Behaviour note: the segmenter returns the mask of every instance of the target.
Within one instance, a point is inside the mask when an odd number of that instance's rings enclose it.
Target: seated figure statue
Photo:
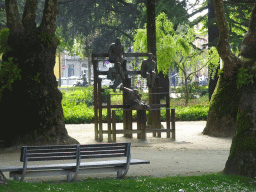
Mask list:
[[[109,74],[108,72],[107,78],[113,81],[114,81],[113,87],[114,93],[117,87],[117,86],[121,84],[125,78],[124,72],[123,70],[124,58],[123,60],[124,54],[124,50],[119,38],[117,38],[115,43],[111,44],[111,45],[108,51],[109,61],[112,63],[114,63],[114,67],[109,69]]]
[[[124,94],[125,94],[127,99],[124,104],[125,105],[130,108],[136,109],[137,110],[148,109],[149,107],[149,105],[147,105],[142,101],[141,100],[140,94],[139,94],[137,89],[133,89],[135,90],[125,87],[123,89]]]
[[[153,87],[154,85],[155,80],[156,76],[156,63],[152,58],[153,54],[151,53],[149,53],[148,56],[149,58],[145,60],[143,60],[141,67],[141,75],[142,77],[147,79],[147,86],[149,87]]]

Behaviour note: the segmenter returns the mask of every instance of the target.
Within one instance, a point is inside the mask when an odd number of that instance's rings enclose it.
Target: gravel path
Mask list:
[[[176,142],[167,139],[165,133],[161,133],[163,138],[158,138],[152,137],[152,134],[148,133],[147,136],[147,142],[143,142],[137,139],[136,138],[136,134],[130,139],[125,138],[121,135],[117,135],[117,142],[131,141],[132,145],[131,153],[133,158],[138,159],[149,160],[151,164],[130,166],[127,176],[145,176],[160,177],[182,175],[196,175],[200,174],[218,172],[223,170],[228,157],[231,144],[231,138],[218,138],[201,135],[206,123],[205,121],[198,121],[194,122],[176,122]],[[81,143],[97,143],[94,139],[94,124],[86,124],[72,125],[68,125],[66,125],[69,135],[76,139]],[[1,166],[13,166],[22,165],[19,161],[20,154],[16,152],[0,153],[0,158]],[[117,174],[107,173],[103,175],[80,175],[79,180],[87,177],[116,177]],[[39,181],[47,179],[45,178],[32,178],[34,179],[27,178],[28,181]],[[59,177],[57,178],[46,178],[49,180],[65,180],[65,177]],[[103,142],[107,143],[107,135],[104,135]],[[122,124],[118,124],[117,127],[121,128]],[[136,128],[136,124],[133,124],[134,128]],[[8,173],[4,175],[8,178]],[[106,123],[103,128],[106,128]]]

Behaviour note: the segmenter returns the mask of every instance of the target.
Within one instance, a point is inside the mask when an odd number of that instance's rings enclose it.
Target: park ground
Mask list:
[[[124,138],[123,135],[117,135],[117,142],[131,142],[132,144],[131,152],[132,158],[137,159],[149,160],[151,164],[129,166],[130,168],[127,177],[141,176],[160,177],[183,175],[185,176],[194,175],[199,175],[207,173],[215,173],[223,170],[228,157],[231,144],[231,138],[219,138],[203,135],[202,132],[206,124],[206,121],[185,121],[181,122],[176,122],[176,142],[166,138],[166,134],[162,132],[162,138],[152,137],[151,133],[147,133],[147,141],[145,142],[137,139],[135,133],[132,138]],[[66,127],[69,135],[78,140],[82,144],[97,143],[94,138],[94,124],[67,124]],[[0,157],[1,166],[12,166],[23,165],[19,162],[20,154],[18,150],[10,149],[1,152]],[[87,177],[116,177],[116,173],[105,173],[107,174],[80,175],[78,179],[83,179]],[[29,181],[38,181],[45,180],[46,178],[25,178]],[[49,180],[65,180],[65,177],[53,178],[55,177],[46,179]],[[107,144],[107,133],[103,138],[103,142]],[[122,124],[118,122],[117,128],[122,128]],[[108,125],[104,124],[103,128],[106,129]],[[8,174],[4,173],[6,177],[9,178]],[[132,127],[136,128],[135,122]],[[161,124],[165,126],[165,122]]]

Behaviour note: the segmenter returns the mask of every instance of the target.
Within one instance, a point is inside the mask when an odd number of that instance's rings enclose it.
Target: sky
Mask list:
[[[209,10],[206,10],[202,12],[198,14],[197,14],[189,19],[191,21],[192,21],[196,18],[201,15],[205,15],[208,11]],[[193,4],[197,1],[195,0],[189,0],[190,3]],[[187,12],[190,14],[193,10],[191,10]],[[205,0],[200,0],[198,1],[202,2]],[[181,1],[183,0],[179,0]]]

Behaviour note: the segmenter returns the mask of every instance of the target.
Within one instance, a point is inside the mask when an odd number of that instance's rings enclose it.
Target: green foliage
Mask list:
[[[11,50],[12,49],[8,46],[8,42],[9,30],[8,28],[3,28],[5,29],[0,30],[0,55],[7,52]]]
[[[165,13],[160,13],[156,19],[156,35],[157,57],[157,69],[163,72],[164,75],[168,75],[170,67],[172,69],[177,66],[181,77],[184,77],[185,85],[187,85],[188,78],[192,77],[199,71],[203,68],[207,66],[210,61],[212,63],[211,68],[213,72],[219,64],[219,57],[216,48],[212,47],[209,51],[197,48],[193,44],[195,40],[197,35],[194,30],[187,25],[179,25],[174,32],[173,25],[170,21]],[[145,26],[144,29],[140,29],[136,30],[134,37],[134,50],[144,52],[146,51],[146,37],[147,35]],[[186,103],[188,102],[189,96],[186,91]]]
[[[250,70],[247,68],[242,68],[238,70],[237,81],[237,85],[238,89],[245,85],[252,84],[254,83],[254,80],[253,80],[255,77],[255,75],[250,73]]]
[[[8,62],[4,61],[3,60],[2,65],[0,71],[0,100],[1,102],[2,95],[5,89],[10,89],[8,90],[12,91],[12,86],[13,82],[17,80],[21,80],[21,70],[19,68],[18,64],[16,64],[13,62],[13,58],[9,58]]]
[[[93,102],[93,87],[89,87],[83,88],[76,87],[74,88],[70,88],[69,91],[63,91],[63,96],[62,103],[64,114],[65,119],[65,123],[69,124],[86,123],[92,123],[94,115]],[[207,120],[209,106],[208,95],[203,96],[198,99],[191,99],[189,102],[188,107],[185,107],[185,100],[181,98],[175,99],[171,99],[170,107],[176,109],[176,119],[180,121]],[[105,89],[104,93],[102,94],[103,98],[109,93],[111,93],[111,104],[123,104],[123,99],[121,94],[113,94],[109,89]],[[123,111],[116,108],[116,122],[123,122]],[[103,122],[107,122],[107,110],[103,108],[103,115],[102,113]],[[161,120],[165,122],[166,114],[166,110],[161,110]],[[137,116],[136,111],[133,111],[132,116],[132,121],[137,121]],[[142,101],[147,100],[147,95],[143,93]],[[205,89],[201,88],[202,92]],[[148,117],[148,111],[147,114]]]
[[[28,182],[24,182],[8,180],[8,184],[4,185],[0,185],[0,191],[9,191],[30,192],[35,191],[39,192],[50,191],[96,191],[107,192],[111,191],[115,192],[119,191],[126,192],[135,192],[140,191],[144,192],[148,191],[163,192],[169,192],[180,191],[181,189],[185,191],[196,191],[213,192],[224,191],[228,192],[249,191],[256,191],[256,181],[247,177],[231,175],[224,175],[220,173],[214,173],[216,174],[211,174],[196,176],[180,176],[159,178],[143,177],[138,176],[134,178],[121,179],[103,178],[88,178],[79,182],[62,182],[58,183],[54,182],[42,182],[38,183]]]
[[[54,36],[53,36],[50,34],[46,32],[40,31],[40,32],[37,36],[47,47],[51,47],[53,42],[54,42],[55,39]]]
[[[40,78],[39,80],[40,74],[38,71],[37,74],[38,75],[28,77],[30,78],[30,79],[39,83],[40,83]]]
[[[204,96],[205,95],[208,93],[208,86],[200,86],[193,84],[188,84],[188,87],[189,99],[194,99],[196,95]],[[186,91],[184,86],[180,87],[177,87],[175,92],[177,93],[181,93],[181,97],[184,98],[186,97],[185,92]]]

